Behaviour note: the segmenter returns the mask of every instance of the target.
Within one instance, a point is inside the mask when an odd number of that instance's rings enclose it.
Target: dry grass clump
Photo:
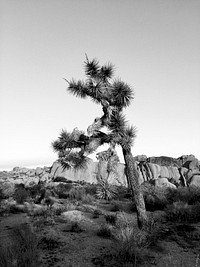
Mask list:
[[[151,246],[155,245],[158,241],[158,240],[162,238],[163,234],[163,228],[153,217],[149,219],[149,224],[142,230],[138,229],[136,225],[132,225],[124,213],[122,213],[121,216],[123,220],[117,222],[116,227],[112,231],[112,235],[114,239],[115,245],[115,249],[112,255],[116,262],[120,263],[124,266],[123,264],[131,264],[131,266],[135,266],[140,263],[149,256],[149,252],[147,249]]]
[[[199,222],[200,220],[200,204],[199,202],[194,205],[190,205],[186,202],[180,201],[176,202],[175,202],[172,204],[167,206],[166,210],[165,208],[166,216],[167,220],[169,221],[183,223],[192,223]]]
[[[104,238],[111,238],[112,236],[112,232],[113,228],[110,224],[104,223],[106,224],[102,224],[97,231],[97,235]]]
[[[104,215],[106,222],[107,223],[112,225],[116,225],[117,217],[116,215],[111,214],[107,214],[105,215]]]
[[[95,209],[95,211],[94,209],[92,213],[93,217],[94,218],[99,218],[100,215],[102,215],[102,211],[98,209]]]
[[[51,250],[49,251],[59,248],[62,244],[61,240],[60,242],[60,237],[59,237],[57,232],[53,230],[49,230],[48,232],[44,233],[44,234],[41,238],[39,242],[39,248],[45,250]]]
[[[32,231],[29,225],[24,224],[19,226],[18,226],[13,229],[12,242],[13,240],[12,245],[4,246],[5,247],[0,247],[0,266],[3,267],[12,267],[16,266],[25,267],[36,267],[40,266],[38,259],[39,257],[38,247],[38,243],[39,241],[37,237]]]
[[[200,188],[193,186],[189,187],[180,187],[176,189],[178,190],[169,190],[167,196],[168,201],[171,205],[173,202],[177,202],[179,201],[189,203],[187,204],[191,205],[195,204],[200,201]]]

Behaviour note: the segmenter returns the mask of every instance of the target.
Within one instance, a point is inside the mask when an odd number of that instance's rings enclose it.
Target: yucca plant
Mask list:
[[[114,66],[110,63],[100,66],[99,62],[95,59],[89,60],[86,54],[86,60],[84,64],[86,79],[84,81],[72,79],[69,81],[65,79],[68,85],[67,91],[78,97],[83,98],[89,98],[96,103],[102,106],[103,115],[94,119],[94,122],[87,128],[87,134],[75,128],[71,133],[63,130],[57,140],[52,143],[53,149],[58,152],[59,160],[64,168],[73,168],[75,169],[87,167],[88,155],[96,151],[98,147],[106,143],[110,145],[110,151],[114,153],[116,145],[121,146],[126,167],[127,182],[132,192],[132,196],[135,200],[137,210],[139,227],[143,227],[147,222],[147,218],[143,196],[139,186],[139,174],[137,171],[135,161],[132,155],[131,150],[136,134],[136,128],[128,125],[122,110],[129,106],[134,97],[133,89],[126,83],[119,79],[114,79]],[[100,131],[102,127],[106,127],[110,131],[107,134]]]

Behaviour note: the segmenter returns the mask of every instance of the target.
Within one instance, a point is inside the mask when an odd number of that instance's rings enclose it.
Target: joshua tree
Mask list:
[[[113,79],[114,69],[113,65],[109,63],[102,66],[101,67],[96,59],[89,60],[86,54],[86,60],[84,63],[86,77],[85,81],[71,79],[70,81],[65,79],[68,84],[68,91],[77,97],[84,98],[88,97],[93,101],[102,106],[103,115],[94,119],[94,122],[87,128],[87,134],[75,128],[71,133],[63,130],[62,131],[58,139],[51,144],[59,156],[59,160],[64,168],[68,168],[72,167],[75,169],[85,167],[88,159],[87,156],[92,153],[95,152],[98,147],[106,143],[110,145],[109,152],[114,154],[116,153],[115,149],[116,145],[121,146],[124,158],[126,169],[127,182],[132,192],[133,199],[135,200],[138,218],[138,224],[140,228],[147,224],[147,218],[143,196],[139,186],[139,176],[134,159],[131,152],[131,148],[136,135],[136,130],[133,126],[129,126],[123,114],[123,109],[129,106],[134,97],[133,91],[131,87],[120,79]],[[103,127],[108,128],[108,133],[104,133],[99,130]]]

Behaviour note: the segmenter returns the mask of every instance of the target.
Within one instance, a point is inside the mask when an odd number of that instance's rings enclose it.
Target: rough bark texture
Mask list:
[[[143,195],[140,189],[139,180],[139,175],[137,171],[135,166],[135,162],[130,149],[122,149],[125,162],[126,166],[126,172],[128,185],[129,185],[132,192],[132,194],[134,197],[135,202],[136,206],[137,212],[138,225],[140,229],[146,226],[148,221]]]

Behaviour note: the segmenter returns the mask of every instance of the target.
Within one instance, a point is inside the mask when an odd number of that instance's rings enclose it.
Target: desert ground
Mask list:
[[[111,199],[98,199],[97,185],[93,184],[73,182],[69,181],[68,183],[58,183],[56,187],[47,188],[42,184],[26,188],[17,186],[12,197],[6,197],[1,194],[0,225],[0,267],[26,266],[32,267],[41,266],[70,267],[115,266],[171,266],[182,266],[187,267],[200,266],[199,256],[200,252],[200,190],[196,188],[178,188],[175,193],[173,189],[156,189],[148,186],[148,194],[144,193],[149,222],[145,229],[139,229],[137,225],[137,216],[134,203],[127,188],[118,187],[115,196]]]

